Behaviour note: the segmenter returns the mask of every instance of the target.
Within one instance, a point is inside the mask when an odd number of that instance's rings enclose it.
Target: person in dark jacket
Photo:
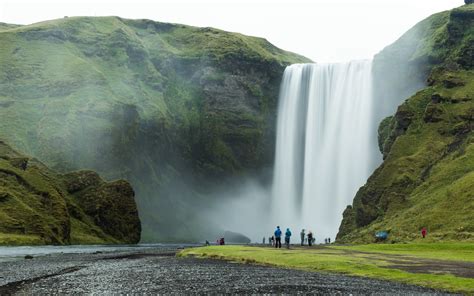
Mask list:
[[[313,240],[313,235],[311,231],[309,231],[307,236],[308,238],[308,245],[311,246],[312,246]]]
[[[292,234],[289,228],[287,228],[285,234],[285,243],[287,248],[289,248],[290,244],[290,239]]]
[[[274,233],[275,239],[275,248],[281,248],[281,239],[282,231],[280,230],[280,226],[277,226],[277,228]]]
[[[304,244],[305,238],[305,231],[303,228],[300,234],[301,238],[301,246],[305,245]]]

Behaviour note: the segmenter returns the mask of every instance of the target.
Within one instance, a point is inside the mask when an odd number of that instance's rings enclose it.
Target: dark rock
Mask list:
[[[34,258],[34,257],[30,255],[26,255],[24,258],[25,260],[29,260]]]
[[[99,179],[100,183],[87,188],[75,195],[77,202],[87,215],[93,217],[95,224],[105,232],[123,243],[138,243],[140,239],[141,229],[141,225],[136,204],[134,198],[135,194],[133,189],[128,181],[122,180],[106,183]]]
[[[438,122],[442,120],[443,112],[443,110],[437,105],[432,104],[428,104],[428,105],[425,110],[424,117],[423,115],[423,120],[426,122]]]
[[[442,102],[446,100],[438,93],[434,93],[431,97],[431,99],[432,103],[437,104]]]
[[[452,77],[453,78],[446,79],[442,81],[444,86],[449,89],[452,88],[462,86],[465,84],[464,81],[463,81],[460,79]]]
[[[22,170],[26,170],[28,165],[29,158],[25,157],[16,157],[18,158],[13,158],[9,159],[10,164],[13,166]]]
[[[83,171],[72,172],[65,175],[66,179],[66,183],[68,192],[73,193],[87,188],[93,186],[98,186],[103,182],[98,174],[94,171],[82,170]]]
[[[404,131],[406,131],[406,130],[412,121],[414,114],[411,110],[407,109],[408,108],[404,105],[400,105],[402,106],[399,106],[395,115],[395,117],[397,124],[397,129]]]

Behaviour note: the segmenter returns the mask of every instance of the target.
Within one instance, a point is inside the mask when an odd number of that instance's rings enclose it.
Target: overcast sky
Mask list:
[[[197,26],[208,26],[265,38],[280,48],[304,55],[315,61],[343,61],[370,58],[384,47],[394,41],[417,22],[434,13],[462,5],[464,0],[280,0],[214,0],[206,1],[194,0],[71,0],[0,0],[0,22],[26,24],[68,16],[104,16],[115,15],[127,18],[145,18],[165,22],[179,23]]]

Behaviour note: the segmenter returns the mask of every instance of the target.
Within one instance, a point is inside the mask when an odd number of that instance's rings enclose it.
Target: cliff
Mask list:
[[[386,103],[385,108],[393,108],[401,100],[409,96],[396,110],[395,114],[381,121],[379,129],[379,144],[384,160],[356,195],[353,204],[345,210],[337,238],[338,242],[372,242],[376,231],[385,230],[389,232],[389,241],[402,242],[420,239],[419,231],[423,227],[428,228],[429,238],[435,240],[472,240],[474,236],[474,36],[474,5],[470,4],[453,10],[436,14],[421,22],[374,58],[375,83],[375,96]]]
[[[102,180],[96,173],[89,171],[82,171],[61,175],[51,170],[37,160],[18,153],[0,140],[0,244],[13,245],[52,244],[93,244],[116,243],[137,243],[140,239],[140,222],[134,198],[133,190],[128,182],[121,180],[108,183]]]
[[[213,201],[207,195],[217,187],[225,187],[230,181],[252,175],[266,180],[273,161],[275,118],[280,81],[286,65],[299,62],[308,62],[306,58],[279,49],[263,39],[209,28],[200,28],[142,20],[129,20],[116,17],[72,17],[23,26],[0,26],[0,137],[16,148],[40,159],[53,169],[62,172],[81,169],[91,169],[98,172],[107,179],[123,178],[131,182],[137,194],[137,200],[144,229],[144,240],[191,240],[200,238],[196,210]]]

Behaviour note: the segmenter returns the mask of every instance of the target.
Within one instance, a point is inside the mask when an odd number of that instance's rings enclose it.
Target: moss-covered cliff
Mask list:
[[[474,5],[470,4],[453,10],[434,15],[421,22],[396,42],[377,55],[374,61],[376,95],[390,106],[398,100],[393,95],[401,95],[401,99],[421,86],[421,90],[410,96],[397,110],[395,115],[383,120],[379,128],[379,145],[384,158],[383,164],[373,173],[366,185],[360,188],[352,205],[346,209],[337,238],[340,242],[372,242],[375,231],[388,230],[390,241],[405,241],[417,239],[421,228],[427,227],[431,239],[474,240]]]
[[[129,183],[122,180],[106,183],[96,173],[89,171],[80,171],[62,175],[56,173],[48,168],[36,159],[31,159],[13,150],[5,143],[0,141],[0,245],[31,244],[70,244],[137,243],[140,239],[141,226],[136,205],[134,199],[134,193]]]
[[[84,168],[96,170],[107,179],[124,178],[130,181],[137,193],[137,200],[144,225],[144,237],[166,239],[195,239],[197,218],[194,209],[205,206],[209,202],[206,195],[214,185],[223,186],[228,179],[261,172],[272,165],[276,106],[281,76],[287,64],[309,61],[300,56],[278,49],[264,39],[208,28],[200,28],[142,20],[128,20],[115,17],[73,17],[19,27],[2,25],[0,35],[0,136],[17,148],[40,159],[54,169],[62,172]]]

